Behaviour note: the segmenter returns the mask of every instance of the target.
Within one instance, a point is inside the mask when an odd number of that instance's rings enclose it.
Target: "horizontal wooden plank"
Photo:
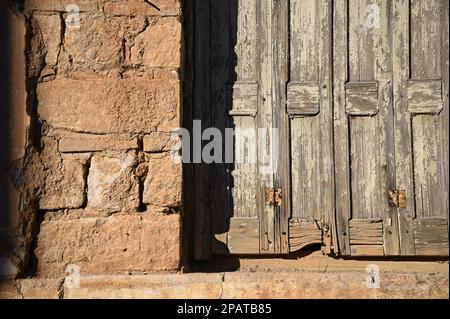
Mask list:
[[[437,114],[441,112],[443,108],[442,87],[442,80],[412,80],[408,82],[407,86],[408,104],[408,109],[410,113],[415,114]]]
[[[258,110],[258,84],[253,82],[238,82],[228,88],[231,92],[232,98],[232,107],[229,113],[232,116],[249,116],[256,117]]]
[[[353,116],[372,116],[378,114],[378,82],[350,82],[345,85],[346,97],[346,113]]]
[[[436,218],[430,219],[421,218],[413,220],[414,234],[414,240],[416,255],[429,256],[449,256],[449,248],[448,223],[447,219],[440,219]]]
[[[310,221],[295,219],[290,221],[289,230],[289,247],[291,252],[300,250],[310,245],[315,244],[321,244],[323,240],[323,233],[319,223],[314,221]]]
[[[288,114],[292,117],[298,116],[313,115],[317,115],[320,111],[320,87],[318,82],[306,82],[302,83],[298,82],[290,82],[287,87],[287,108]]]
[[[352,220],[349,222],[350,230],[350,241],[351,245],[383,245],[383,221],[379,219],[366,219],[364,220]]]

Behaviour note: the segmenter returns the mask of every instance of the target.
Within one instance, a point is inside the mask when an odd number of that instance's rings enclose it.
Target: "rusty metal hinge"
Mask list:
[[[400,208],[407,208],[407,202],[406,191],[402,190],[389,190],[389,202],[391,207]]]
[[[267,188],[265,191],[265,201],[267,206],[281,206],[282,204],[282,191],[281,189]]]

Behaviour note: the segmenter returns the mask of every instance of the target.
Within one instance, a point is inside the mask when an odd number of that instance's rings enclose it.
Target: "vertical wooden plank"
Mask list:
[[[429,1],[425,0],[411,0],[410,10],[411,10],[410,26],[411,42],[411,79],[441,79],[441,49],[442,21],[441,16],[443,3],[446,0],[435,0]]]
[[[192,132],[193,114],[193,98],[194,60],[193,47],[194,25],[194,0],[185,0],[183,4],[184,32],[184,46],[185,53],[183,71],[184,78],[183,87],[183,127]],[[182,236],[182,242],[183,264],[187,268],[193,259],[194,247],[194,233],[193,188],[194,182],[193,165],[186,162],[183,166],[183,208],[184,210],[182,226],[183,231]]]
[[[420,115],[412,117],[413,147],[414,169],[415,192],[416,210],[415,217],[420,218],[444,217],[445,213],[442,206],[441,198],[443,185],[439,184],[440,176],[440,158],[438,141],[440,135],[439,126],[439,118],[429,115]]]
[[[387,197],[387,191],[395,188],[396,177],[395,164],[394,116],[393,91],[393,64],[392,35],[393,31],[392,16],[392,2],[387,0],[380,1],[380,27],[378,43],[376,54],[377,72],[379,79],[379,114],[380,120],[379,129],[385,138],[380,140],[381,157],[383,161],[379,170],[381,175],[380,190],[380,215],[383,219],[383,245],[384,255],[389,256],[397,256],[400,252],[399,235],[396,208],[390,207]]]
[[[251,82],[255,80],[258,76],[259,70],[259,65],[255,62],[255,58],[257,55],[258,47],[256,41],[258,36],[257,31],[257,6],[258,8],[257,0],[238,0],[236,1],[231,1],[236,8],[232,9],[237,12],[237,28],[233,31],[236,35],[236,43],[235,50],[238,55],[238,62],[236,68],[236,73],[239,81],[246,82],[246,81]]]
[[[209,33],[210,27],[210,1],[195,0],[194,8],[195,20],[195,28],[194,49],[195,55],[194,62],[196,66],[194,73],[194,80],[195,84],[194,95],[194,119],[201,119],[203,127],[209,127],[210,121],[209,109],[204,106],[210,104],[210,37]],[[194,166],[194,210],[195,217],[194,228],[195,229],[194,240],[195,244],[194,255],[194,260],[209,260],[211,257],[211,240],[212,236],[211,231],[210,200],[210,169],[209,165],[196,163]]]
[[[377,2],[372,0],[350,0],[349,15],[349,70],[349,80],[353,82],[359,82],[370,81],[374,79],[376,66],[375,63],[374,28],[368,28],[365,26],[369,8],[369,5],[377,4]]]
[[[320,10],[323,2],[315,0],[294,0],[290,2],[290,12],[288,13],[290,24],[290,66],[291,72],[290,81],[297,82],[309,82],[318,80],[319,64],[320,57],[319,54],[320,47],[318,44],[320,37],[321,30],[319,26]]]
[[[233,218],[258,218],[258,198],[259,190],[258,185],[259,181],[257,169],[257,158],[251,159],[255,154],[250,152],[257,149],[251,147],[256,136],[257,123],[253,117],[249,116],[237,116],[233,118],[233,125],[236,129],[236,139],[244,142],[239,145],[237,143],[236,148],[242,147],[242,150],[235,149],[235,160],[236,162],[233,173]],[[240,0],[238,1],[232,1],[230,7],[231,28],[232,46],[234,46],[234,52],[236,59],[234,84],[247,83],[257,83],[259,67],[257,48],[257,0],[244,1]],[[239,162],[238,155],[241,151],[247,155],[242,162]],[[233,100],[233,105],[240,102],[236,100]],[[251,106],[258,110],[258,105]]]
[[[352,218],[363,219],[378,218],[381,212],[380,206],[384,200],[383,191],[380,160],[381,156],[380,148],[383,138],[380,134],[385,134],[384,132],[380,132],[377,125],[378,117],[364,117],[351,118],[350,125],[351,173],[352,199]]]
[[[321,120],[320,126],[322,127],[321,136],[323,143],[321,142],[323,165],[321,185],[323,192],[321,207],[322,207],[322,221],[324,229],[329,229],[329,224],[333,219],[335,203],[334,204],[335,194],[334,165],[333,154],[333,120],[332,91],[333,85],[332,72],[333,68],[332,23],[332,0],[325,0],[321,8],[321,20],[320,27],[322,40],[320,44],[321,68],[320,66],[321,86]]]
[[[219,129],[222,134],[222,150],[225,150],[225,130],[230,124],[228,113],[229,109],[227,103],[230,99],[230,92],[227,88],[227,84],[231,82],[230,75],[230,68],[232,68],[230,56],[230,14],[235,15],[230,8],[230,1],[210,0],[210,14],[212,23],[210,28],[211,48],[211,101],[215,101],[210,105],[210,110],[212,127]],[[222,253],[227,251],[226,243],[226,234],[229,229],[229,220],[231,216],[230,180],[229,165],[225,163],[225,154],[222,154],[222,163],[211,164],[211,185],[212,191],[211,204],[212,226],[212,246],[213,254]],[[224,238],[225,242],[216,240],[216,237]]]
[[[272,34],[273,22],[272,17],[274,8],[272,0],[260,0],[258,16],[258,33],[262,36],[259,40],[260,72],[259,82],[261,86],[260,97],[260,103],[261,111],[258,117],[258,127],[264,130],[258,133],[259,143],[264,139],[265,145],[260,144],[261,150],[267,155],[264,161],[260,157],[260,169],[265,165],[270,165],[270,161],[273,161],[273,157],[270,157],[270,148],[273,147],[273,153],[277,152],[275,141],[271,140],[270,128],[274,127],[273,121],[273,117],[275,98],[273,94],[273,65],[275,62],[272,47],[273,43]],[[262,195],[259,199],[261,215],[261,249],[262,253],[277,253],[277,234],[275,219],[275,211],[274,207],[266,205]],[[260,194],[263,195],[266,189],[274,187],[274,173],[270,170],[266,172],[260,171]]]
[[[336,3],[335,14],[335,57],[335,121],[336,201],[337,223],[339,243],[339,252],[343,255],[349,255],[353,253],[348,249],[352,234],[348,229],[348,223],[350,219],[368,220],[381,218],[386,219],[388,227],[392,226],[391,219],[392,211],[389,207],[386,195],[389,186],[394,184],[394,171],[392,139],[393,133],[391,93],[391,80],[392,74],[390,42],[388,37],[390,24],[390,12],[388,2],[384,0],[371,1],[359,0],[351,0],[344,3]],[[389,242],[386,246],[389,251],[395,244],[395,233],[393,237],[385,236]],[[350,107],[362,110],[376,110],[370,113],[358,112],[350,112]],[[370,91],[359,91],[355,88],[363,86],[376,88]],[[338,56],[343,54],[342,48],[347,50],[344,58]],[[372,252],[384,254],[383,248]],[[388,234],[394,234],[390,228]]]
[[[235,161],[232,186],[233,216],[230,223],[231,228],[240,223],[241,220],[251,221],[259,225],[263,223],[261,208],[263,197],[260,176],[258,170],[258,146],[255,142],[258,138],[259,119],[265,107],[260,104],[260,97],[265,85],[259,80],[262,70],[261,55],[258,49],[262,41],[266,41],[266,35],[260,33],[258,29],[260,0],[254,0],[246,1],[240,0],[231,2],[231,11],[230,18],[234,21],[230,22],[231,30],[232,44],[236,58],[235,73],[233,79],[235,81],[234,85],[254,87],[255,92],[250,93],[256,97],[246,103],[255,110],[256,117],[245,115],[234,116],[232,121],[236,131]],[[248,238],[255,246],[252,251],[260,251],[260,243]],[[234,241],[233,237],[236,230],[230,229],[227,242]],[[233,107],[242,102],[233,97]],[[239,160],[239,153],[245,154],[244,162]],[[239,245],[248,251],[248,245]],[[233,252],[239,252],[234,244]],[[240,241],[247,240],[241,236]],[[244,144],[238,144],[239,139]],[[259,230],[259,234],[261,238],[261,231]]]
[[[381,0],[373,1],[359,0],[361,1],[350,1],[355,8],[350,8],[349,45],[349,58],[350,80],[352,85],[365,82],[374,83],[376,88],[371,94],[376,112],[372,114],[357,113],[350,116],[350,141],[352,218],[362,219],[379,218],[384,216],[389,207],[386,199],[388,171],[392,171],[393,167],[388,166],[388,157],[393,156],[388,149],[388,139],[391,135],[392,125],[389,125],[393,118],[389,116],[390,100],[390,80],[391,76],[390,55],[390,44],[387,38],[389,32],[388,9],[386,1]],[[365,92],[354,91],[355,98],[353,105],[360,109],[369,107],[369,102],[362,99],[358,100]],[[349,84],[347,92],[350,96],[352,86]]]
[[[441,120],[440,124],[442,152],[441,170],[443,174],[443,184],[444,186],[442,199],[446,218],[448,224],[449,216],[449,154],[449,98],[449,36],[450,38],[449,29],[449,1],[443,1],[443,6],[441,11],[442,17],[442,26],[441,30],[442,46],[441,62],[443,87],[442,95],[444,104],[444,108],[441,114]]]
[[[348,60],[347,30],[348,28],[348,0],[336,0],[334,3],[334,21],[333,26],[334,30],[333,34],[334,42],[333,48],[334,64],[334,90],[333,94],[334,98],[334,124],[335,146],[335,167],[336,189],[336,229],[338,242],[334,243],[334,253],[338,252],[341,255],[350,255],[350,249],[348,223],[351,217],[350,192],[350,169],[348,157],[349,152],[348,129],[348,120],[345,108],[345,84],[348,78],[347,66]]]
[[[397,188],[406,191],[407,195],[407,208],[397,208],[397,217],[399,228],[399,232],[400,250],[402,255],[414,255],[414,244],[412,218],[414,218],[415,212],[414,190],[413,183],[412,148],[410,140],[411,134],[411,122],[406,96],[406,85],[409,78],[410,71],[409,32],[409,17],[410,9],[408,0],[399,0],[393,2],[393,71],[395,123],[395,142],[396,170],[396,180]]]
[[[290,195],[290,186],[289,139],[289,121],[286,109],[286,90],[289,60],[288,52],[289,38],[288,32],[289,28],[289,6],[287,1],[283,1],[271,0],[273,9],[272,22],[272,42],[273,66],[272,83],[274,107],[273,122],[273,127],[278,128],[279,136],[275,150],[275,161],[274,188],[282,188],[283,196],[282,207],[275,207],[275,253],[289,253],[289,226],[288,222],[290,215],[291,208]]]
[[[318,114],[310,116],[295,116],[290,121],[291,131],[291,165],[292,187],[292,218],[299,218],[311,221],[316,220],[328,226],[330,217],[334,216],[334,186],[333,163],[333,134],[331,97],[332,80],[331,75],[332,53],[331,38],[331,15],[332,9],[331,2],[326,0],[318,1],[291,1],[290,28],[290,74],[289,81],[296,83],[304,83],[316,88],[318,93],[317,102]]]
[[[417,1],[411,2],[411,79],[416,80],[442,80],[442,92],[436,92],[442,97],[444,109],[439,113],[413,115],[412,122],[412,134],[415,200],[415,212],[413,224],[417,226],[421,224],[433,223],[438,220],[447,219],[448,226],[448,64],[448,1],[441,0],[427,1]],[[433,254],[448,255],[448,249],[435,249],[431,241],[428,248],[421,239],[447,235],[448,227],[432,228],[420,228],[414,227],[415,245],[415,254],[420,255],[428,255]],[[428,103],[437,103],[435,99]],[[442,231],[446,234],[438,234]]]

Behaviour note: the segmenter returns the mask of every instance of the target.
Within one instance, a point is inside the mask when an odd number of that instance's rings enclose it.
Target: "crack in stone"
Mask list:
[[[219,298],[217,299],[222,299],[224,291],[224,287],[223,287],[225,280],[225,273],[222,273],[221,276],[220,292]]]
[[[157,11],[161,11],[161,9],[157,6],[148,0],[144,0],[145,4],[146,3],[157,10]]]

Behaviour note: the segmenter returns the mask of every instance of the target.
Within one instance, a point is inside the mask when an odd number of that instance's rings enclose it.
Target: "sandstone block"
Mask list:
[[[367,274],[364,269],[360,271],[332,272],[305,271],[295,272],[266,272],[246,273],[238,272],[225,274],[222,298],[229,299],[348,299],[413,298],[442,298],[448,296],[448,272],[434,275],[427,273],[411,273],[381,272],[380,277],[380,288],[371,288],[366,286]]]
[[[133,174],[134,168],[137,164],[136,155],[129,153],[119,157],[94,155],[91,161],[88,178],[88,207],[94,209],[102,211],[117,212],[128,209],[134,209],[139,207],[139,192],[138,183],[134,178]]]
[[[221,294],[222,278],[222,274],[199,274],[160,274],[123,276],[94,276],[82,277],[80,281],[80,288],[64,288],[64,298],[69,299],[102,298],[147,299],[219,299]]]
[[[169,207],[176,207],[180,206],[182,198],[182,165],[173,161],[169,154],[165,153],[163,154],[150,154],[149,157],[148,173],[145,182],[144,187],[143,202],[152,206]]]
[[[19,291],[16,286],[15,280],[11,279],[5,280],[7,279],[1,278],[0,279],[0,299],[22,299],[22,297]]]
[[[181,0],[153,0],[150,2],[154,5],[137,0],[128,0],[124,1],[107,2],[104,6],[104,10],[106,14],[113,15],[126,15],[135,16],[139,15],[152,16],[174,16],[181,15]]]
[[[168,67],[179,68],[181,65],[181,39],[182,35],[181,28],[181,24],[178,18],[163,18],[159,19],[156,19],[147,27],[145,31],[139,34],[135,39],[135,43],[131,50],[131,63],[134,65],[143,65],[149,67]]]
[[[80,12],[95,11],[99,10],[99,2],[101,1],[95,0],[78,0],[74,2],[65,0],[25,0],[24,6],[26,10],[30,10],[31,11],[36,10],[47,11],[66,12],[67,6],[69,4],[75,3],[80,7]]]
[[[178,137],[174,138],[172,137],[171,133],[159,132],[152,132],[149,134],[144,136],[143,143],[143,147],[145,152],[151,153],[171,151],[180,141]]]
[[[39,261],[38,266],[38,276],[43,277],[62,277],[68,264],[74,264],[79,267],[81,276],[96,274],[123,274],[130,271],[134,272],[161,271],[178,270],[180,262],[180,215],[149,214],[115,215],[105,218],[89,218],[66,220],[44,221],[41,225],[37,246],[35,253]]]
[[[39,208],[42,210],[53,210],[69,208],[79,208],[84,205],[86,196],[85,192],[86,182],[86,162],[87,158],[83,156],[67,156],[61,157],[57,151],[57,143],[55,139],[47,137],[43,139],[44,143],[43,170],[40,174],[44,175],[44,185],[40,185],[42,192],[39,202]]]
[[[122,46],[122,40],[120,36],[120,26],[113,25],[112,21],[107,21],[103,18],[82,14],[80,17],[80,28],[66,28],[64,38],[63,64],[62,71],[65,73],[71,70],[85,71],[90,70],[96,71],[104,69],[120,66]],[[66,61],[70,59],[70,63]]]
[[[61,79],[39,84],[37,90],[39,103],[38,110],[40,117],[53,127],[88,133],[144,133],[154,131],[172,131],[180,126],[180,83],[176,80],[150,80],[143,78],[132,78],[120,80],[103,78],[81,80]]]
[[[17,284],[20,289],[20,292],[24,300],[25,299],[59,299],[62,294],[62,289],[63,279],[50,279],[34,278],[32,279],[22,279],[17,281]]]
[[[37,21],[37,24],[43,40],[46,51],[45,58],[45,63],[50,66],[56,65],[58,61],[58,57],[61,43],[61,38],[62,20],[60,15],[49,15],[35,14],[34,17]]]
[[[60,139],[58,148],[61,153],[66,153],[92,152],[110,150],[114,150],[118,151],[123,150],[128,151],[126,150],[138,149],[139,147],[137,138],[115,136],[113,135],[102,135],[80,134],[74,133]]]

